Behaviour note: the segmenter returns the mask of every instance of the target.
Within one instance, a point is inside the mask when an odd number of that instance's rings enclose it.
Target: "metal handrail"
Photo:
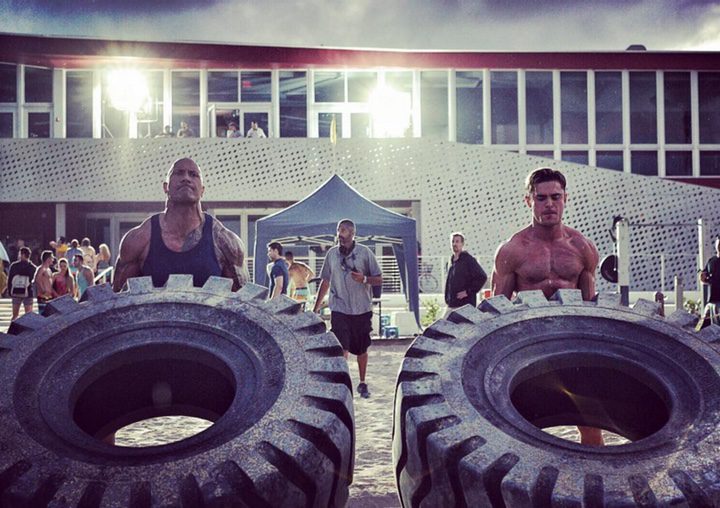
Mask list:
[[[105,279],[107,274],[112,274],[114,268],[112,265],[104,269],[95,276],[94,280],[94,284],[97,284],[99,280],[103,280]],[[112,276],[111,275],[110,280],[112,280]]]

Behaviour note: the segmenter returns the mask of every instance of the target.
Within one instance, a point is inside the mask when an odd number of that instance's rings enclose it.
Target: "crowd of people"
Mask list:
[[[110,248],[105,244],[100,244],[97,253],[89,238],[85,238],[81,241],[74,239],[68,243],[62,235],[57,241],[51,241],[48,249],[41,251],[34,260],[32,251],[23,240],[18,240],[9,248],[11,261],[4,284],[0,285],[0,293],[12,299],[12,321],[19,317],[20,307],[24,308],[25,313],[33,312],[35,304],[39,313],[43,312],[47,304],[54,299],[67,295],[80,301],[89,286],[94,285],[96,281],[103,282],[108,281],[112,270]]]
[[[257,121],[252,121],[246,133],[243,133],[239,128],[238,123],[234,121],[230,121],[227,125],[224,135],[228,138],[266,138],[267,136],[263,128],[259,126]],[[163,131],[155,136],[155,138],[189,138],[196,137],[196,133],[189,125],[186,121],[181,121],[179,129],[174,133],[172,125],[165,125]],[[222,135],[221,130],[219,135]]]

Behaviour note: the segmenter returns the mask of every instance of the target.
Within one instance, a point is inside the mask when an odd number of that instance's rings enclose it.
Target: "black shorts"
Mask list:
[[[331,316],[331,330],[337,337],[344,350],[356,355],[364,354],[368,349],[371,343],[370,333],[372,329],[371,320],[373,314],[372,311],[358,315],[350,315],[332,311]]]

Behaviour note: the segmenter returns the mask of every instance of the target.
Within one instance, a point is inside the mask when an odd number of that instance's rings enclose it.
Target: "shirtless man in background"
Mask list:
[[[509,299],[519,291],[541,289],[546,298],[551,297],[557,290],[565,288],[580,289],[584,300],[590,300],[595,294],[595,274],[599,261],[598,251],[594,244],[579,232],[563,224],[562,217],[567,198],[565,177],[561,172],[548,168],[538,168],[530,173],[526,180],[525,202],[532,212],[532,223],[516,233],[507,241],[500,245],[496,253],[492,281],[493,295],[504,295]],[[603,439],[600,429],[579,426],[582,444],[603,446]]]
[[[308,282],[315,274],[313,270],[305,263],[295,260],[292,252],[286,250],[285,255],[285,259],[288,265],[289,276],[292,284],[290,289],[289,296],[299,302],[306,302],[309,295]]]
[[[192,159],[183,158],[174,162],[167,174],[163,187],[166,197],[166,207],[164,212],[152,216],[126,234],[121,241],[119,256],[116,263],[113,287],[115,291],[121,291],[129,277],[152,276],[154,286],[161,287],[166,283],[170,274],[192,274],[194,285],[200,288],[211,275],[228,277],[233,281],[232,290],[237,291],[248,281],[243,241],[234,233],[223,226],[221,222],[203,211],[200,201],[204,193],[204,188],[201,170]]]

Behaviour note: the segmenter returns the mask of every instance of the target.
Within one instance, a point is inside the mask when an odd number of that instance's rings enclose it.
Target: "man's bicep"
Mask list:
[[[497,271],[493,271],[491,280],[492,292],[494,296],[503,295],[510,299],[515,291],[516,287],[516,274],[511,272],[509,273],[505,273]]]
[[[134,228],[125,235],[121,241],[119,250],[119,254],[114,268],[113,283],[113,289],[115,292],[122,290],[128,278],[141,276],[141,265],[140,265],[142,254],[147,243],[142,234],[140,228]]]
[[[505,244],[500,246],[496,253],[492,274],[491,284],[493,295],[504,295],[508,298],[511,298],[516,289],[517,277],[512,259],[512,254],[509,245]]]
[[[242,240],[233,232],[221,226],[216,239],[221,253],[223,275],[230,277],[233,281],[233,286],[232,290],[236,291],[246,284],[249,279],[249,274],[246,267],[245,260],[245,249]]]
[[[589,301],[594,297],[595,293],[595,272],[593,271],[583,270],[580,275],[578,279],[578,289],[580,289],[582,294],[583,300]]]

